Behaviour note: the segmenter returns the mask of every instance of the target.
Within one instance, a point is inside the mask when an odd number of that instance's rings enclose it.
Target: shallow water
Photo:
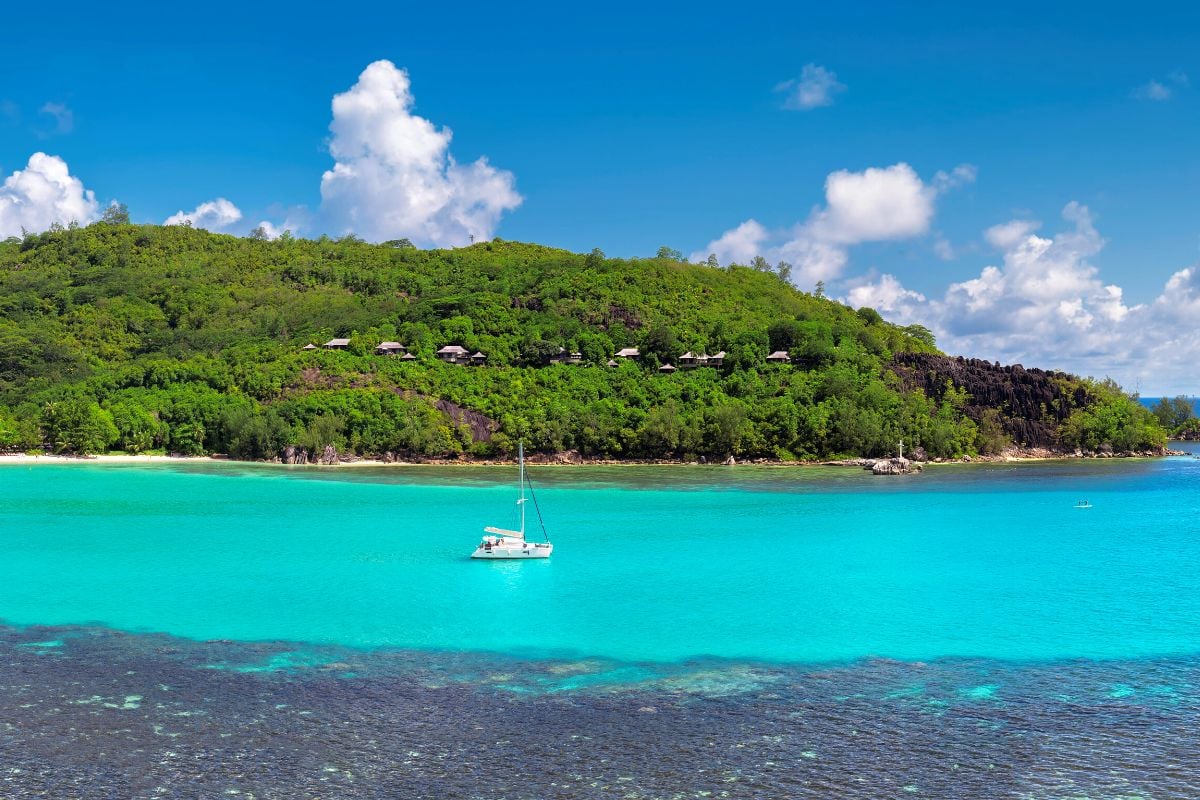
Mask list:
[[[1017,659],[1108,658],[1200,653],[1200,460],[1178,459],[933,467],[922,476],[886,479],[853,469],[689,468],[534,468],[538,497],[557,550],[549,561],[482,563],[467,559],[485,525],[512,523],[511,468],[473,468],[316,471],[214,464],[160,467],[44,466],[0,469],[0,618],[19,624],[95,624],[202,639],[289,640],[361,646],[474,650],[666,661],[702,656],[812,662],[880,656],[914,660],[953,656]],[[1095,507],[1075,509],[1083,497]]]
[[[241,465],[0,467],[0,616],[12,624],[0,627],[0,797],[669,798],[673,797],[1200,798],[1200,529],[1200,460],[1178,459],[939,467],[913,478],[883,479],[850,469],[534,468],[538,497],[557,548],[550,562],[481,565],[466,558],[483,524],[507,524],[513,496],[506,469],[291,470]]]

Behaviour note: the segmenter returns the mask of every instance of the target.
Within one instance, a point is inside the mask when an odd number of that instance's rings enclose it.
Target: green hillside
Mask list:
[[[900,437],[942,457],[976,452],[1004,445],[1012,408],[985,415],[961,385],[925,387],[901,379],[891,368],[897,354],[937,353],[926,328],[891,326],[870,309],[855,310],[794,288],[773,272],[741,267],[721,269],[669,258],[620,260],[498,240],[460,249],[423,251],[399,242],[373,246],[356,240],[242,239],[191,228],[98,224],[0,242],[0,448],[79,452],[160,450],[190,454],[218,452],[245,458],[276,458],[288,448],[412,456],[509,454],[520,437],[534,450],[619,458],[746,457],[810,458],[891,453]],[[1068,406],[1043,411],[1067,445],[1091,443],[1104,433],[1084,416],[1115,408],[1122,443],[1154,448],[1164,442],[1161,427],[1114,388],[1059,375]],[[434,354],[446,344],[487,355],[485,367],[442,363]],[[721,364],[661,374],[660,364],[678,365],[683,352],[725,354]],[[373,354],[383,341],[401,342],[414,359]],[[638,347],[642,357],[607,366],[618,349]],[[336,336],[350,339],[345,351],[319,347]],[[792,364],[769,364],[767,355],[787,350]],[[576,352],[581,363],[554,363]]]

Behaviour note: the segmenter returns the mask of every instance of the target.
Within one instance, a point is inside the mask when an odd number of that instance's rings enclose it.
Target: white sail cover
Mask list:
[[[490,526],[485,528],[485,533],[491,533],[509,538],[524,539],[524,534],[521,532],[508,530]]]

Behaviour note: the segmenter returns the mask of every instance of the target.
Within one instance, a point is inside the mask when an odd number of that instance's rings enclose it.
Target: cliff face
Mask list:
[[[891,368],[901,379],[906,389],[921,389],[930,397],[940,402],[945,394],[948,380],[956,388],[965,390],[971,397],[964,411],[978,423],[985,409],[994,408],[1000,412],[1003,427],[1014,443],[1029,447],[1052,447],[1058,444],[1056,429],[1069,415],[1072,410],[1089,404],[1087,394],[1082,388],[1065,389],[1063,380],[1072,377],[1060,372],[1023,368],[1020,364],[1005,366],[978,359],[918,353],[902,353],[894,356]]]

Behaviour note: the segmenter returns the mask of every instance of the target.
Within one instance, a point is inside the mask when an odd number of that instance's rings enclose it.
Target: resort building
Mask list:
[[[786,351],[776,351],[767,356],[766,361],[773,364],[790,364],[790,357]]]
[[[568,353],[565,349],[560,347],[558,353],[549,359],[549,363],[554,364],[564,363],[569,364],[581,364],[583,360],[582,352],[572,352]]]
[[[612,368],[610,367],[615,367],[619,366],[618,362],[612,359],[610,359],[610,360],[606,362],[606,366]]]
[[[348,348],[350,342],[350,338],[335,338],[330,340],[322,346],[326,349],[332,349],[343,350]]]
[[[400,360],[405,361],[413,361],[418,360],[416,356],[410,352],[405,352],[400,358]]]
[[[672,373],[676,371],[675,367],[669,363],[661,365],[658,371],[661,373]]]
[[[375,353],[379,355],[384,355],[395,356],[404,354],[407,348],[398,342],[388,341],[380,343],[375,349]]]
[[[448,363],[464,364],[470,362],[470,356],[469,351],[462,347],[457,345],[447,345],[439,349],[436,354],[437,358]]]
[[[726,354],[725,351],[721,351],[714,355],[709,355],[704,353],[698,354],[689,351],[680,356],[677,363],[679,369],[690,369],[698,367],[719,367],[723,365],[723,360]]]
[[[486,364],[487,356],[478,351],[469,357],[470,359],[469,364],[476,366],[481,366]]]
[[[624,348],[620,350],[615,354],[615,358],[623,359],[627,358],[632,359],[637,359],[640,355],[638,348],[634,347]]]
[[[311,343],[309,343],[301,348],[304,351],[309,351],[318,349],[316,345]]]

